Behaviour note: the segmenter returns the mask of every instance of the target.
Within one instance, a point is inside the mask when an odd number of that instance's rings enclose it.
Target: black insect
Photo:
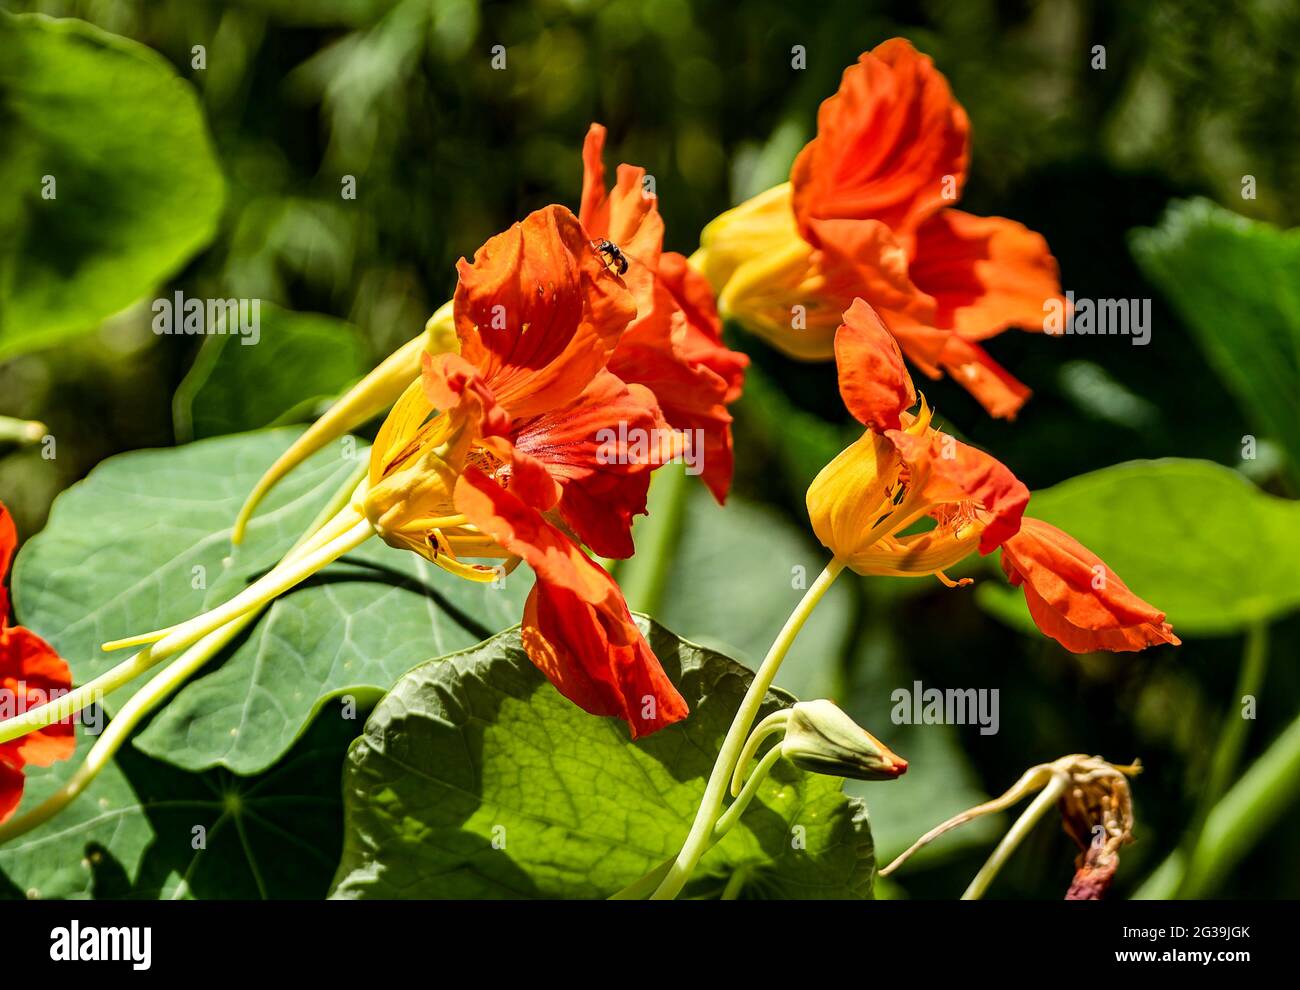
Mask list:
[[[592,243],[596,250],[606,257],[607,263],[615,269],[620,276],[626,275],[629,265],[628,260],[619,247],[608,239],[601,239]]]

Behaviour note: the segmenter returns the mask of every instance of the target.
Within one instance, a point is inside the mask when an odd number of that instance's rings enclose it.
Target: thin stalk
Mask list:
[[[162,660],[195,643],[204,636],[249,610],[259,608],[303,581],[343,555],[355,549],[375,534],[369,520],[361,519],[341,535],[301,557],[281,564],[225,603],[198,616],[169,628],[105,644],[105,650],[135,645],[154,639],[154,660]]]
[[[15,444],[21,446],[25,446],[39,442],[48,432],[47,427],[42,422],[25,420],[6,416],[0,416],[0,444]]]
[[[653,895],[653,899],[672,899],[681,891],[707,847],[736,763],[747,739],[755,717],[787,653],[806,621],[845,565],[837,558],[833,558],[807,591],[787,621],[756,673],[729,728],[706,786],[704,795],[685,843],[668,874]]]
[[[781,749],[779,745],[771,748],[760,761],[735,800],[719,818],[715,826],[709,843],[710,847],[720,841],[740,819],[748,805],[756,795],[759,788],[781,756]],[[676,857],[669,857],[660,865],[609,898],[611,900],[641,899],[651,894],[667,875],[676,861]]]
[[[1264,623],[1255,623],[1248,629],[1235,692],[1229,709],[1224,718],[1193,819],[1182,844],[1185,863],[1196,849],[1213,807],[1227,791],[1238,766],[1249,730],[1250,720],[1241,717],[1240,705],[1244,696],[1257,697],[1265,677],[1268,661],[1268,626]],[[1173,897],[1186,899],[1191,872],[1185,870]]]
[[[618,564],[618,580],[630,609],[655,616],[660,608],[682,529],[689,490],[690,479],[681,465],[666,465],[653,472],[649,500],[649,512],[638,528],[636,535],[638,554]]]
[[[1021,842],[1043,816],[1066,790],[1071,780],[1066,773],[1055,773],[1050,781],[1040,792],[1008,831],[962,895],[963,900],[979,899],[1005,863]]]
[[[0,825],[0,843],[6,842],[39,826],[59,812],[84,791],[113,757],[140,721],[218,653],[260,614],[258,609],[246,613],[205,637],[156,675],[124,704],[89,751],[82,764],[68,781],[38,806],[25,814]],[[361,464],[282,559],[287,562],[309,551],[316,539],[329,531],[329,523],[347,506],[357,483],[363,481],[366,465]]]

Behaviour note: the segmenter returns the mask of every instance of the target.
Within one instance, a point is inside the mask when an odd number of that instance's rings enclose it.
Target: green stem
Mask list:
[[[672,899],[682,890],[709,844],[735,764],[742,751],[754,720],[786,654],[806,621],[845,565],[837,557],[830,562],[808,590],[787,621],[756,673],[729,728],[706,786],[705,792],[688,836],[668,874],[653,895],[653,899]]]
[[[719,818],[714,828],[709,845],[714,845],[724,837],[738,821],[775,764],[781,758],[781,747],[777,745],[771,748],[760,761],[735,800]],[[676,857],[670,857],[661,864],[630,885],[609,898],[611,900],[641,899],[652,893],[668,874],[676,861]]]
[[[617,577],[630,609],[654,616],[661,606],[669,572],[673,563],[683,524],[691,480],[681,465],[666,465],[653,473],[647,515],[636,532],[637,555],[619,563]]]
[[[258,609],[246,613],[202,639],[155,676],[123,705],[87,754],[82,764],[67,782],[38,806],[25,814],[0,825],[0,843],[6,842],[39,826],[59,812],[83,792],[113,757],[138,723],[222,649],[261,613]],[[286,554],[282,562],[289,562],[302,554],[347,505],[354,489],[364,476],[366,465],[362,464],[336,493]]]
[[[0,723],[0,744],[67,718],[96,700],[114,691],[150,668],[187,648],[247,612],[257,610],[339,557],[360,545],[374,533],[368,521],[362,520],[336,539],[300,557],[289,557],[261,579],[221,606],[162,632],[158,639],[123,663],[63,696]],[[120,645],[138,645],[154,635],[120,641]]]
[[[737,899],[749,877],[749,868],[742,866],[735,870],[728,879],[720,898],[722,900],[733,900]]]
[[[1203,898],[1213,893],[1224,877],[1274,824],[1300,795],[1300,716],[1299,715],[1239,779],[1212,811],[1190,860],[1183,889],[1187,898]]]
[[[48,433],[47,428],[42,422],[25,420],[6,416],[0,416],[0,444],[16,444],[20,446],[26,446],[40,441]]]
[[[1002,867],[1026,836],[1069,786],[1070,780],[1066,773],[1056,773],[1008,831],[962,895],[963,900],[980,899]]]
[[[1187,862],[1196,848],[1212,809],[1227,791],[1238,766],[1251,721],[1242,717],[1240,706],[1244,696],[1257,697],[1266,673],[1268,657],[1268,626],[1264,623],[1255,623],[1248,630],[1236,688],[1231,706],[1225,716],[1193,819],[1182,844],[1183,862]],[[1179,898],[1186,898],[1190,871],[1185,871],[1173,896]]]

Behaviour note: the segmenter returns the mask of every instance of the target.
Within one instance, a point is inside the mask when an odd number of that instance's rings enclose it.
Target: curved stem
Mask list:
[[[734,767],[747,739],[750,728],[784,658],[804,624],[845,565],[836,557],[826,567],[810,587],[787,621],[756,673],[729,728],[706,786],[704,795],[685,843],[665,878],[653,895],[654,899],[671,899],[680,892],[709,844]]]
[[[1212,811],[1188,865],[1184,891],[1187,898],[1202,898],[1212,894],[1224,877],[1300,796],[1300,716],[1298,716],[1240,778]]]
[[[192,675],[201,668],[261,613],[259,608],[246,613],[205,637],[156,675],[124,704],[89,751],[82,764],[68,781],[38,806],[25,814],[0,825],[0,844],[39,826],[59,812],[84,791],[111,759],[139,722]],[[323,508],[281,561],[288,562],[308,552],[323,538],[328,539],[332,524],[338,519],[365,479],[366,466],[363,462]]]
[[[0,443],[8,443],[25,446],[39,442],[48,432],[47,427],[42,422],[25,420],[6,416],[0,416]]]
[[[738,821],[775,764],[781,757],[781,746],[774,746],[766,753],[746,782],[739,795],[720,817],[715,825],[709,845],[714,845],[723,838]],[[640,899],[652,893],[667,875],[676,861],[676,857],[670,857],[657,867],[608,899],[613,900]]]
[[[169,628],[105,644],[107,650],[154,640],[154,657],[161,660],[195,643],[204,636],[249,610],[259,608],[298,584],[335,560],[359,546],[375,534],[369,520],[361,519],[341,535],[301,557],[281,564],[225,603],[198,616]]]
[[[262,500],[279,481],[317,450],[387,409],[420,374],[420,355],[425,349],[428,333],[421,333],[394,352],[335,403],[285,450],[257,482],[238,513],[231,537],[233,544],[241,544],[252,515]]]
[[[1194,854],[1213,807],[1227,791],[1240,759],[1250,727],[1250,720],[1243,718],[1239,707],[1244,696],[1258,696],[1267,669],[1268,651],[1268,626],[1264,623],[1255,623],[1248,630],[1232,706],[1225,715],[1194,817],[1181,846],[1185,863]],[[1173,897],[1185,899],[1191,875],[1190,869],[1184,873]]]
[[[1034,799],[1005,835],[963,894],[961,900],[979,899],[1010,856],[1042,816],[1060,798],[1071,782],[1066,773],[1053,773],[1052,779]]]
[[[151,645],[103,674],[57,698],[35,707],[21,714],[0,722],[0,745],[34,731],[69,718],[95,701],[114,691],[164,659],[155,655]]]

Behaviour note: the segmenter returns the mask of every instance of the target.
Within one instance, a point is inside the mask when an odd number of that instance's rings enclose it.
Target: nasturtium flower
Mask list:
[[[857,573],[902,576],[934,575],[946,584],[955,585],[943,572],[973,552],[988,554],[1000,548],[1004,570],[1012,584],[1023,588],[1032,618],[1041,630],[1073,652],[1138,650],[1151,645],[1179,642],[1163,613],[1133,594],[1110,568],[1072,538],[1044,522],[1023,517],[1030,498],[1027,488],[999,460],[936,429],[924,398],[913,414],[916,393],[895,340],[866,302],[857,299],[845,314],[834,341],[842,399],[866,432],[819,473],[807,492],[807,507],[817,539]],[[928,518],[934,525],[917,532],[915,526]]]
[[[0,583],[0,719],[8,719],[38,706],[71,689],[71,673],[67,664],[42,638],[26,628],[8,624],[9,606],[7,589]],[[0,823],[9,818],[19,805],[24,788],[26,765],[46,766],[71,756],[75,749],[74,729],[70,722],[61,722],[43,728],[6,743],[0,743]],[[16,528],[6,507],[0,502],[0,582],[8,572],[17,544]]]
[[[592,356],[627,384],[641,384],[654,391],[668,424],[681,432],[692,446],[682,452],[720,503],[725,500],[733,472],[731,417],[726,407],[740,397],[748,357],[722,345],[721,325],[709,282],[679,254],[662,251],[663,223],[643,168],[621,164],[615,188],[607,190],[602,162],[605,128],[592,123],[582,150],[584,173],[579,215],[587,237],[596,246],[607,240],[628,265],[623,277],[635,303],[634,315],[621,334],[612,337],[613,349],[601,346]],[[277,460],[257,484],[236,521],[234,540],[239,542],[253,510],[274,484],[313,452],[386,409],[420,376],[420,354],[454,352],[460,344],[452,324],[451,304],[445,304],[431,317],[422,333],[396,351],[337,402]]]
[[[879,313],[909,360],[930,378],[951,375],[995,417],[1013,417],[1030,392],[992,359],[981,343],[1011,327],[1041,331],[1045,304],[1061,296],[1057,265],[1042,237],[1010,219],[975,216],[952,208],[966,179],[970,139],[968,118],[933,63],[903,39],[893,39],[864,54],[844,72],[838,92],[821,104],[816,137],[798,155],[788,181],[721,215],[703,231],[698,262],[718,293],[719,309],[792,356],[808,360],[829,359],[841,314],[856,297],[867,300]]]
[[[701,477],[719,502],[725,501],[734,468],[729,404],[740,397],[748,357],[725,347],[710,284],[682,255],[662,250],[664,226],[643,168],[620,164],[614,189],[607,191],[602,155],[606,129],[595,123],[590,127],[583,149],[584,176],[579,217],[587,233],[594,239],[608,239],[617,245],[629,263],[624,279],[636,302],[637,311],[610,359],[608,368],[626,382],[643,384],[655,392],[668,422],[691,438],[703,437],[703,449],[695,452],[701,462]]]
[[[614,558],[631,555],[631,518],[644,511],[650,471],[682,452],[682,437],[669,426],[651,389],[621,380],[606,367],[629,321],[638,314],[633,298],[572,212],[551,205],[484,243],[471,263],[461,260],[453,307],[460,352],[424,356],[422,378],[408,387],[383,425],[372,450],[365,512],[378,534],[393,546],[412,550],[459,576],[487,582],[502,572],[474,559],[502,559],[508,569],[525,560],[537,575],[526,604],[521,639],[529,657],[562,694],[592,714],[617,716],[627,722],[635,738],[684,718],[688,709],[636,626],[615,580],[580,547]]]
[[[834,703],[824,699],[795,703],[789,711],[781,744],[782,756],[802,769],[821,774],[864,780],[893,780],[907,771],[908,763],[877,738],[858,725]]]

